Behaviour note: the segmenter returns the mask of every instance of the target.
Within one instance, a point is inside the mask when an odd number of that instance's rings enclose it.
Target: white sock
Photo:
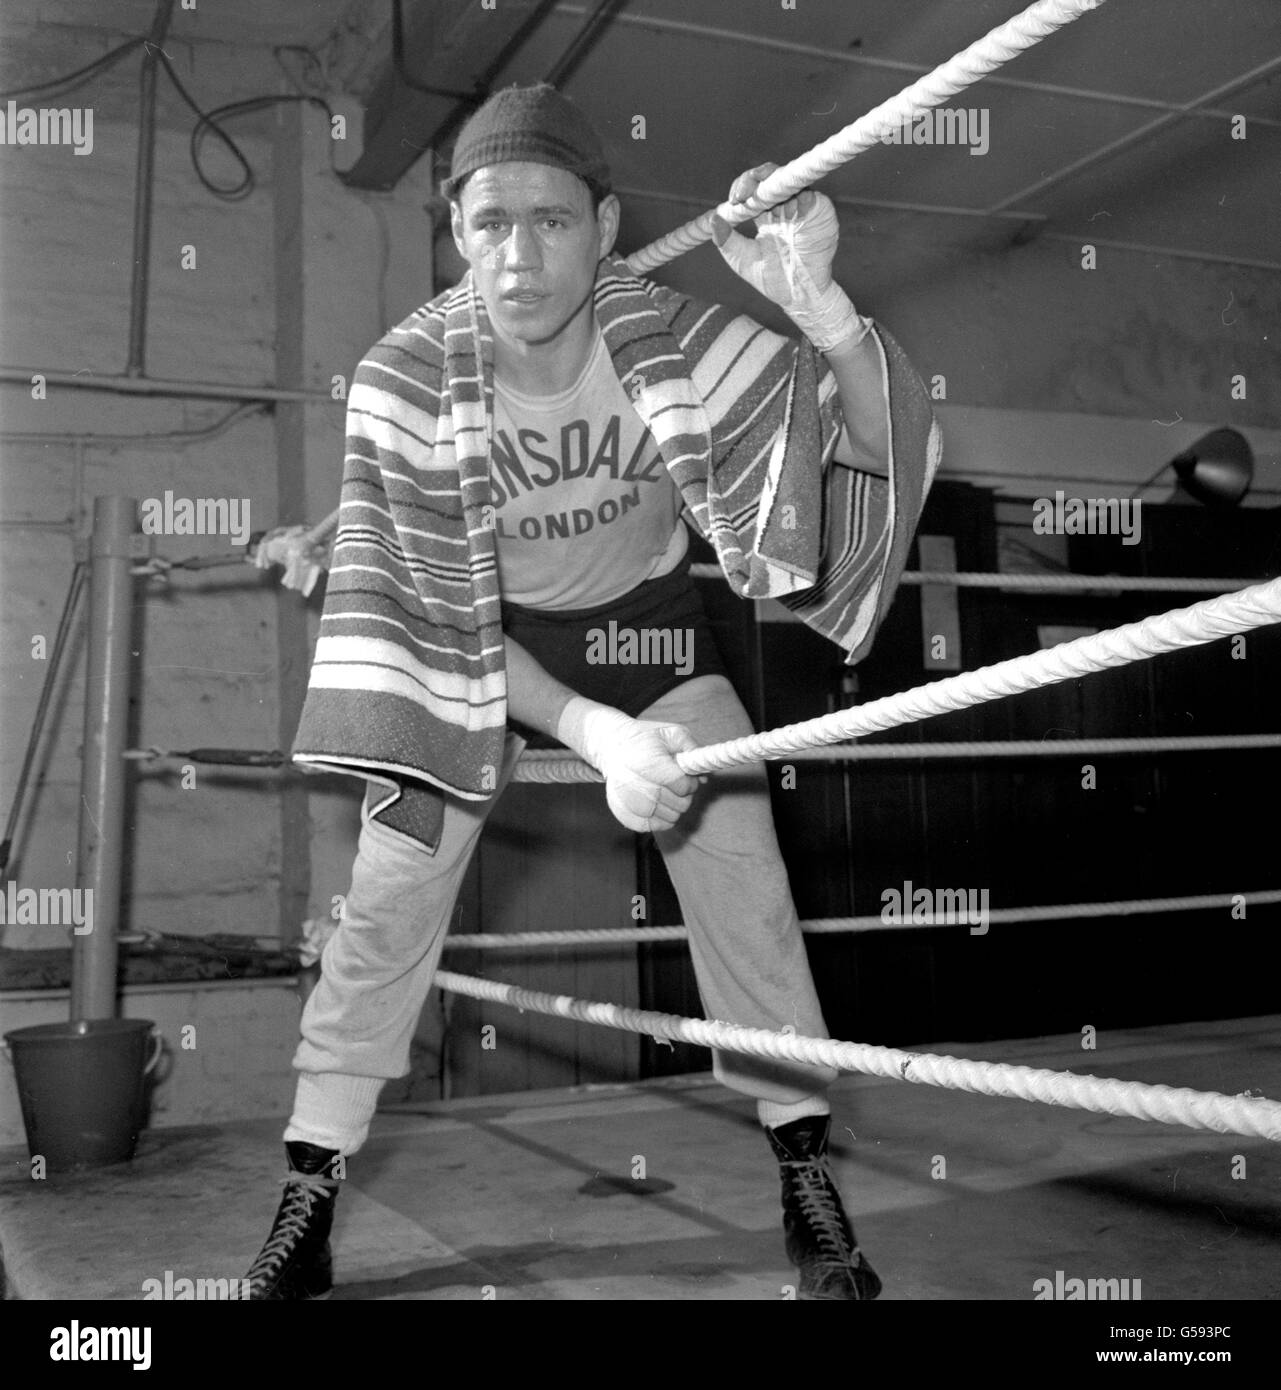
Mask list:
[[[780,1103],[757,1099],[758,1119],[762,1126],[769,1128],[777,1128],[800,1119],[815,1116],[823,1116],[831,1113],[829,1101],[824,1093],[817,1093],[797,1103]]]
[[[284,1135],[285,1142],[306,1142],[347,1155],[354,1153],[364,1144],[384,1079],[333,1073],[300,1072],[293,1113]]]

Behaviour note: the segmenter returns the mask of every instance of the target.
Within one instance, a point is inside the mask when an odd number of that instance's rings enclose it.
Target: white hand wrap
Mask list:
[[[618,710],[576,695],[566,706],[558,721],[557,738],[605,776],[608,806],[618,821],[629,829],[641,833],[669,828],[689,806],[698,782],[681,771],[672,754],[698,747],[691,734],[683,727],[633,719]]]
[[[871,320],[861,317],[843,289],[833,281],[822,293],[804,307],[794,306],[787,309],[789,316],[819,352],[825,353],[844,345],[855,345],[865,337],[871,326]]]
[[[764,295],[779,304],[818,350],[825,353],[839,346],[860,342],[872,322],[859,316],[848,296],[831,278],[831,267],[839,237],[839,225],[833,204],[826,196],[815,193],[813,206],[803,215],[793,202],[770,210],[757,218],[757,234],[754,240],[733,232],[719,248],[730,267]]]

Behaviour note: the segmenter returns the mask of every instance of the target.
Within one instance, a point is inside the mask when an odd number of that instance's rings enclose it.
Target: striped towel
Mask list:
[[[341,509],[320,631],[292,757],[300,765],[365,777],[369,813],[393,830],[434,849],[442,822],[440,789],[478,801],[493,795],[502,763],[507,715],[504,647],[489,476],[493,402],[493,341],[487,314],[469,275],[384,336],[359,366],[350,392]],[[712,544],[733,591],[746,598],[778,597],[805,622],[844,648],[852,665],[864,654],[891,599],[942,448],[923,385],[892,338],[873,328],[886,368],[886,406],[890,429],[890,481],[831,463],[843,422],[834,379],[810,344],[772,333],[748,318],[639,279],[615,256],[599,265],[594,307],[612,363],[683,496],[687,520]]]

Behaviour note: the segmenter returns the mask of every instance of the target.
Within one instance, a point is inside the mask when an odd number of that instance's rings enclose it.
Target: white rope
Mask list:
[[[552,757],[534,760],[535,752],[524,753],[512,773],[511,781],[537,784],[600,783],[605,780],[598,771],[585,762],[559,750],[546,750]]]
[[[626,258],[634,274],[641,274],[696,247],[712,237],[712,216],[717,213],[730,224],[743,222],[788,199],[875,144],[884,135],[911,122],[924,111],[937,106],[1073,20],[1101,4],[1103,0],[1041,0],[994,29],[890,99],[764,179],[747,204],[723,204]]]
[[[1091,575],[1044,573],[1004,573],[937,571],[905,571],[900,576],[899,583],[909,585],[950,585],[959,587],[1032,589],[1068,592],[1132,592],[1221,593],[1243,589],[1259,581],[1245,578]],[[320,544],[337,528],[340,510],[336,509],[306,533],[304,539],[310,544]],[[692,578],[725,579],[723,571],[716,564],[695,564],[690,567]],[[148,564],[166,566],[170,563],[154,556]],[[321,568],[327,568],[326,556]]]
[[[304,539],[307,545],[318,545],[327,539],[329,535],[337,529],[339,522],[341,508],[336,508],[321,521],[306,532]]]
[[[1243,589],[1260,582],[1256,579],[1234,578],[1057,574],[1041,573],[999,573],[943,571],[905,571],[898,582],[907,585],[946,585],[975,588],[1042,590],[1052,592],[1130,592],[1221,593]],[[695,564],[690,567],[691,577],[698,579],[725,579],[723,571],[716,564]]]
[[[1169,737],[999,741],[836,745],[800,750],[787,756],[797,761],[892,761],[996,757],[1072,756],[1260,749],[1281,746],[1281,735],[1254,734]],[[511,780],[530,783],[600,783],[605,779],[588,764],[564,751],[552,749],[526,751],[518,762]],[[275,768],[289,760],[277,750],[199,750],[175,751],[153,747],[122,749],[121,757],[132,762],[198,757],[211,762],[210,754],[222,754],[221,760],[229,765]]]
[[[1281,1139],[1281,1103],[1245,1095],[1234,1096],[999,1063],[983,1062],[803,1036],[648,1011],[527,990],[508,984],[442,971],[434,979],[441,988],[476,999],[646,1035],[748,1055],[774,1058],[982,1094],[1032,1100],[1094,1112],[1274,1140]]]
[[[876,744],[830,745],[799,750],[786,756],[795,761],[858,762],[951,760],[975,758],[1025,758],[1067,756],[1105,756],[1220,751],[1241,751],[1281,747],[1281,734],[1167,736],[1028,740],[915,742]],[[580,759],[555,749],[526,751],[517,765],[511,780],[530,783],[584,783],[604,781],[600,773]]]
[[[677,762],[687,774],[699,775],[747,762],[780,757],[802,749],[849,739],[1176,650],[1205,643],[1281,620],[1281,578],[1116,628],[878,699],[851,709],[675,755]]]
[[[935,571],[913,571],[902,574],[900,582],[917,585],[952,585],[960,587],[1033,589],[1054,592],[1112,591],[1131,592],[1220,593],[1243,589],[1259,581],[1248,579],[1151,576],[1090,575],[1035,573],[998,573]]]
[[[1259,581],[1248,578],[1092,575],[1045,573],[998,573],[942,571],[904,571],[898,582],[907,585],[950,585],[958,587],[1043,590],[1054,592],[1126,592],[1221,593],[1244,589]],[[307,543],[320,544],[337,526],[340,513],[336,510],[305,534]],[[690,566],[690,575],[697,579],[725,579],[724,573],[717,564],[695,564]],[[166,566],[170,563],[154,556],[154,563]],[[323,556],[321,567],[327,568],[329,557]]]
[[[886,761],[1000,757],[1016,758],[1097,755],[1103,756],[1221,751],[1241,751],[1281,747],[1281,734],[1247,734],[1241,735],[1160,736],[1029,740],[970,741],[832,746],[800,750],[791,756],[800,761]]]
[[[1281,903],[1281,890],[1264,890],[1233,894],[1224,893],[1188,896],[988,909],[986,916],[989,925],[1143,915],[1180,911],[1225,909]],[[664,926],[460,934],[446,937],[445,949],[466,950],[523,950],[558,947],[615,946],[688,940],[687,929],[678,925]],[[917,921],[905,910],[906,920],[887,922],[875,915],[844,918],[806,919],[799,924],[806,934],[838,934],[968,925],[930,917]]]

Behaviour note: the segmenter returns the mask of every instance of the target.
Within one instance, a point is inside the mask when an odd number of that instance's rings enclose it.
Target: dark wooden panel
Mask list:
[[[1277,886],[1277,819],[1269,793],[1281,768],[1281,752],[839,765],[797,763],[797,789],[782,791],[777,765],[771,773],[776,820],[801,917],[879,913],[882,891],[909,879],[924,886],[989,888],[991,907],[1257,889]],[[1276,1004],[1261,971],[1281,909],[1255,908],[1242,923],[1219,911],[992,928],[984,938],[954,929],[809,938],[810,957],[830,1029],[838,1036],[905,1046],[934,1038],[981,1039],[1268,1012]],[[993,740],[1281,730],[1281,632],[1274,626],[1249,635],[1245,660],[1233,660],[1228,642],[1168,655],[905,727],[886,736],[894,741]],[[1146,510],[1142,545],[1124,547],[1114,538],[1074,538],[1070,562],[1080,572],[1266,576],[1277,573],[1281,552],[1276,514],[1166,507]],[[750,608],[723,611],[725,656],[759,728],[821,714],[842,698],[839,653],[801,627],[752,624]],[[1197,600],[1200,595],[1047,595],[968,590],[959,595],[966,669],[1036,650],[1043,625],[1109,628]],[[859,702],[937,678],[922,667],[919,593],[904,585],[856,679]],[[956,537],[958,569],[995,570],[996,540],[991,498],[981,489],[942,483],[934,491],[920,530]],[[667,948],[642,953],[642,999],[647,1006],[690,1012],[697,1000],[684,951]],[[707,1065],[705,1052],[645,1048],[646,1075]],[[651,854],[642,867],[664,920],[679,920],[659,859]],[[709,590],[709,607],[737,604],[724,588]],[[1094,767],[1096,786],[1083,786],[1084,764]]]
[[[555,0],[505,0],[501,6],[483,8],[472,0],[432,0],[414,5],[405,0],[403,71],[397,71],[393,57],[386,63],[365,103],[364,141],[359,159],[343,175],[344,182],[355,188],[389,191],[426,151],[451,139],[463,121],[488,94],[491,81],[551,7]]]
[[[518,784],[508,787],[490,816],[477,852],[474,893],[463,900],[457,931],[509,932],[630,926],[631,899],[636,890],[634,837],[611,818],[600,785],[555,786]],[[453,996],[449,1003],[448,1046],[450,1094],[469,1095],[633,1079],[638,1073],[639,1046],[634,1035]],[[482,953],[455,949],[445,957],[448,967],[548,992],[634,1005],[638,998],[636,946],[604,947]],[[482,1048],[482,1028],[493,1025],[495,1047]]]

